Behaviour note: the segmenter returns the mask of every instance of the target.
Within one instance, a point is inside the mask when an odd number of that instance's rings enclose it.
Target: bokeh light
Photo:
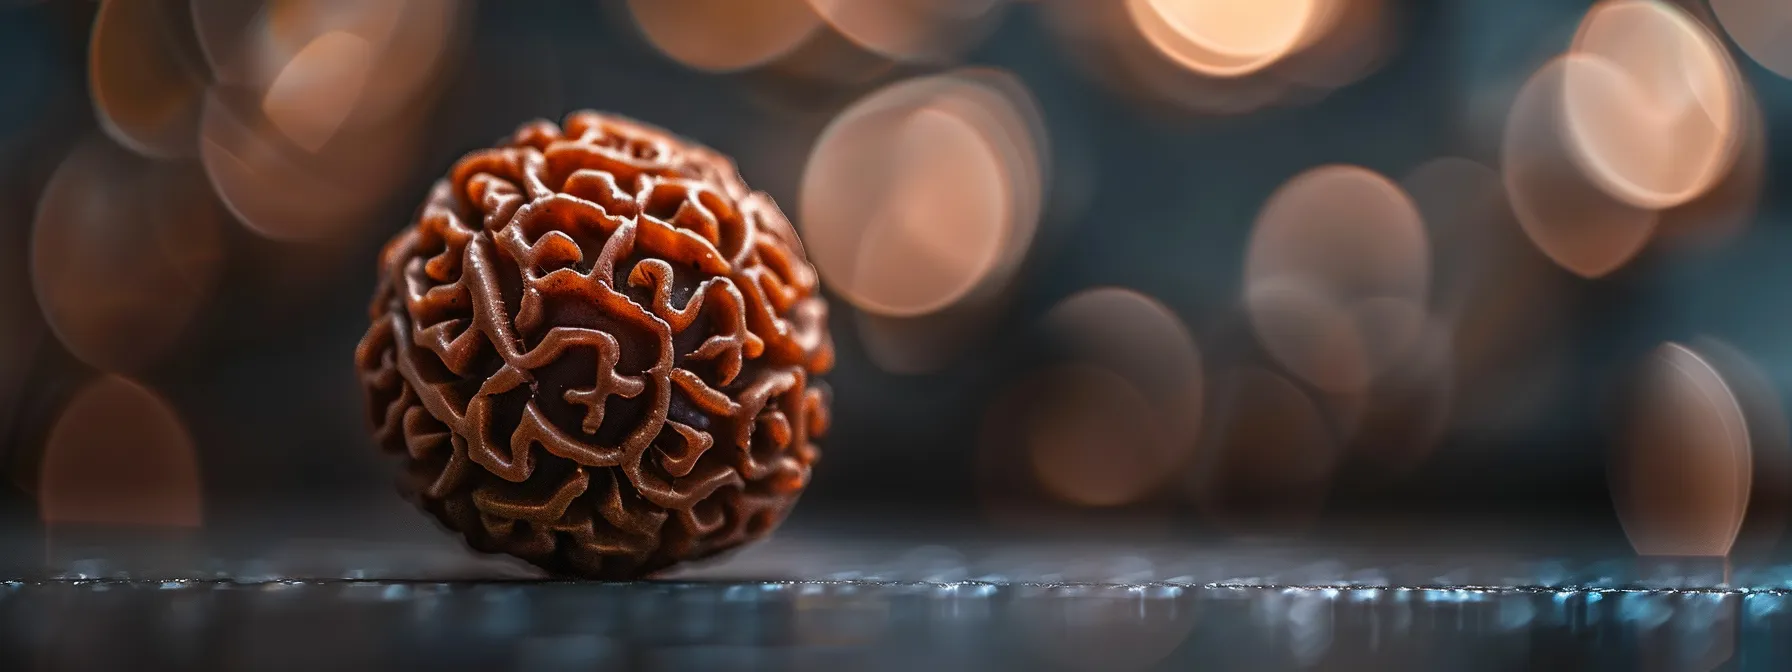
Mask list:
[[[1546,63],[1520,90],[1508,116],[1501,149],[1502,173],[1515,215],[1532,243],[1558,265],[1582,277],[1599,277],[1615,271],[1636,256],[1650,240],[1658,220],[1657,211],[1617,200],[1584,174],[1573,157],[1564,116],[1567,82],[1622,82],[1623,74],[1601,58],[1571,53]],[[1570,71],[1583,73],[1570,78]]]
[[[949,60],[976,43],[992,28],[1004,4],[1004,0],[807,0],[812,9],[836,32],[864,48],[897,61],[938,62]]]
[[[1124,377],[1106,368],[1083,364],[1072,364],[1049,369],[1027,385],[1034,391],[1026,415],[1026,441],[1031,469],[1045,491],[1067,502],[1087,506],[1116,506],[1136,502],[1161,487],[1173,473],[1182,453],[1171,443],[1163,423],[1144,394]]]
[[[1710,9],[1724,30],[1746,54],[1762,66],[1783,77],[1792,77],[1792,42],[1785,37],[1792,33],[1792,6],[1780,0],[1709,0]]]
[[[854,266],[857,271],[848,286],[869,286],[868,278],[887,278],[893,280],[876,284],[889,299],[880,303],[894,314],[925,313],[953,303],[975,288],[994,266],[1008,237],[1005,224],[1012,221],[1003,171],[993,147],[963,118],[940,108],[921,108],[906,117],[888,135],[892,177],[879,209],[870,213],[886,219],[867,225]],[[892,281],[906,275],[912,282]]]
[[[1689,347],[1717,372],[1735,398],[1746,422],[1752,479],[1748,486],[1745,516],[1730,555],[1751,558],[1767,557],[1781,540],[1792,509],[1792,430],[1782,406],[1782,398],[1768,372],[1741,350],[1728,342],[1707,336],[1693,339]]]
[[[790,54],[804,44],[823,24],[807,0],[764,0],[752,2],[733,0],[628,0],[628,7],[641,33],[662,53],[688,67],[713,72],[727,72],[760,66]]]
[[[373,56],[371,46],[362,37],[342,31],[331,31],[317,37],[294,56],[271,82],[262,98],[261,111],[276,129],[306,151],[316,152],[340,129],[364,91]]]
[[[1657,0],[1604,0],[1585,13],[1568,52],[1539,69],[1519,92],[1507,119],[1502,146],[1502,173],[1518,219],[1533,243],[1559,265],[1583,277],[1601,277],[1625,265],[1658,236],[1667,241],[1721,242],[1742,229],[1753,214],[1765,165],[1765,142],[1757,102],[1722,45],[1700,22],[1675,5]]]
[[[1605,0],[1586,13],[1570,52],[1585,57],[1563,71],[1563,115],[1573,155],[1591,178],[1611,196],[1640,208],[1662,209],[1684,204],[1708,190],[1728,173],[1737,151],[1742,117],[1741,84],[1727,53],[1703,26],[1680,9],[1658,0]]]
[[[985,304],[956,307],[918,317],[890,317],[864,311],[853,311],[853,323],[866,356],[883,371],[902,375],[918,375],[939,372],[949,367],[958,355],[970,348],[1001,316],[1000,306]]]
[[[1610,483],[1619,518],[1630,541],[1639,554],[1653,556],[1724,556],[1736,539],[1746,511],[1753,477],[1749,431],[1742,407],[1724,378],[1702,355],[1683,345],[1667,342],[1650,353],[1627,388],[1632,396],[1626,405],[1620,437],[1610,461]]]
[[[338,237],[359,230],[408,175],[421,136],[418,129],[406,126],[375,132],[351,133],[340,129],[313,154],[294,143],[262,112],[261,97],[248,90],[216,87],[208,94],[202,121],[201,159],[217,195],[243,225],[259,234],[278,240],[314,240]]]
[[[1047,19],[1077,50],[1079,56],[1101,81],[1147,102],[1186,112],[1227,115],[1242,114],[1273,105],[1308,102],[1355,81],[1376,69],[1393,46],[1388,34],[1386,12],[1381,0],[1126,0],[1122,2],[1081,2],[1077,0],[1046,0]]]
[[[258,65],[246,56],[247,45],[253,38],[253,27],[264,20],[266,0],[187,0],[192,26],[201,52],[214,82],[237,85],[249,85],[259,81],[261,76],[255,69]]]
[[[223,253],[220,228],[224,218],[195,164],[157,161],[134,155],[104,137],[92,136],[78,145],[61,163],[40,198],[33,227],[31,262],[33,287],[48,324],[68,350],[90,365],[110,371],[136,371],[152,364],[175,344],[198,309],[211,294]]]
[[[1392,27],[1393,19],[1387,0],[1316,0],[1321,10],[1304,47],[1287,56],[1277,74],[1288,82],[1319,91],[1335,90],[1354,83],[1374,72],[1397,46],[1399,40]]]
[[[197,528],[203,521],[199,468],[192,437],[175,409],[159,395],[127,379],[107,375],[86,385],[65,407],[50,432],[42,456],[38,493],[41,518],[50,525],[68,524]]]
[[[1276,361],[1303,379],[1332,393],[1360,392],[1405,351],[1421,330],[1426,312],[1431,269],[1430,250],[1424,225],[1413,202],[1398,185],[1371,171],[1356,166],[1333,165],[1311,169],[1295,177],[1272,194],[1258,215],[1246,255],[1243,299],[1256,335]]]
[[[406,0],[264,0],[264,10],[249,23],[238,52],[224,55],[225,62],[238,58],[248,63],[247,80],[229,82],[261,91],[281,77],[301,54],[319,48],[318,39],[335,32],[357,37],[373,53],[363,76],[365,84],[345,122],[353,128],[362,129],[403,121],[397,117],[413,115],[417,106],[438,83],[452,53],[459,47],[457,29],[465,11],[460,0],[417,2]],[[325,43],[326,52],[350,48],[356,41],[337,38]]]
[[[1340,457],[1340,445],[1323,409],[1309,393],[1284,376],[1255,365],[1239,365],[1218,378],[1214,391],[1217,401],[1208,436],[1202,444],[1198,466],[1189,483],[1191,497],[1207,516],[1226,527],[1242,530],[1296,530],[1311,524],[1321,510]]]
[[[1126,6],[1143,37],[1165,56],[1194,71],[1220,77],[1239,76],[1262,70],[1303,46],[1325,27],[1331,0],[1126,0]]]
[[[1013,90],[984,83],[993,73],[964,73],[909,80],[874,93],[843,111],[819,136],[804,171],[800,197],[801,230],[810,255],[833,290],[862,310],[892,317],[913,317],[940,311],[968,299],[980,299],[999,291],[1013,275],[1031,241],[1041,207],[1042,154],[1029,121],[1031,102],[1014,98]]]
[[[1075,526],[1123,522],[1136,531],[1169,530],[1177,475],[1149,472],[1153,465],[1172,465],[1178,458],[1175,447],[1162,441],[1163,431],[1146,395],[1118,373],[1089,363],[1061,362],[1024,371],[1006,380],[982,409],[977,426],[973,474],[976,500],[982,520],[1004,530],[1047,533]],[[1140,423],[1103,432],[1099,423],[1116,421]],[[1105,461],[1086,474],[1076,471],[1090,461]],[[1080,384],[1094,384],[1083,389],[1066,386]]]
[[[838,105],[847,97],[860,93],[904,69],[906,65],[869,50],[843,36],[824,24],[813,31],[789,53],[738,73],[747,86],[741,91],[757,104],[790,114],[807,115],[824,106]]]
[[[1488,273],[1468,288],[1460,307],[1452,313],[1455,388],[1451,424],[1482,441],[1520,440],[1535,424],[1549,417],[1571,392],[1565,388],[1575,359],[1560,331],[1575,318],[1571,276],[1558,271],[1550,260],[1520,240],[1524,247],[1498,254]]]
[[[1179,477],[1195,458],[1193,437],[1177,436],[1183,426],[1199,420],[1199,411],[1160,397],[1150,387],[1167,381],[1144,379],[1137,372],[1113,368],[1094,358],[1061,357],[1007,380],[983,411],[977,433],[976,488],[984,515],[1006,527],[1050,529],[1086,517],[1088,522],[1119,518],[1148,526],[1167,522],[1167,507],[1173,504]]]
[[[164,158],[191,157],[196,151],[197,126],[207,77],[184,3],[171,0],[104,0],[97,11],[88,48],[88,84],[97,119],[116,142],[146,155]]]
[[[436,2],[316,0],[269,0],[258,3],[227,3],[205,0],[190,6],[199,41],[217,82],[205,92],[199,122],[199,155],[219,197],[247,228],[276,240],[338,240],[362,229],[370,215],[406,179],[425,125],[423,117],[459,47],[465,8],[458,0]]]
[[[964,70],[898,83],[869,96],[845,110],[821,133],[804,168],[799,221],[809,254],[833,291],[860,309],[855,321],[868,355],[883,369],[900,374],[936,371],[979,340],[1006,306],[1011,286],[1029,250],[1044,206],[1045,179],[1049,166],[1043,121],[1027,89],[1015,78],[994,70]]]
[[[1444,430],[1478,438],[1515,436],[1549,410],[1560,393],[1560,377],[1566,357],[1559,331],[1570,317],[1572,278],[1562,272],[1528,240],[1513,211],[1500,172],[1477,161],[1459,157],[1439,157],[1416,167],[1400,180],[1422,213],[1433,247],[1432,323],[1405,359],[1386,375],[1388,390],[1377,380],[1378,395],[1403,396],[1449,379],[1451,383],[1435,395],[1409,399],[1412,409],[1387,408],[1399,417],[1417,421],[1440,413],[1448,416]],[[1364,442],[1372,432],[1358,432],[1352,451],[1381,452]],[[1427,343],[1437,329],[1447,330],[1447,342]],[[1372,398],[1364,422],[1374,425],[1375,402]],[[1448,360],[1434,365],[1420,363],[1445,352]],[[1401,445],[1418,450],[1418,445],[1398,444],[1387,452],[1403,455]],[[1400,475],[1400,469],[1369,472],[1375,475]],[[1404,430],[1425,429],[1425,422],[1414,422]]]
[[[1739,147],[1728,171],[1717,183],[1698,197],[1682,205],[1662,211],[1655,239],[1663,243],[1711,246],[1733,240],[1757,219],[1758,207],[1767,174],[1768,145],[1762,109],[1753,92],[1745,86],[1740,88],[1742,114]]]
[[[1136,291],[1118,287],[1102,287],[1079,292],[1058,303],[1045,317],[1045,330],[1071,359],[1099,365],[1123,376],[1145,395],[1148,404],[1156,414],[1172,450],[1191,451],[1200,431],[1204,407],[1204,366],[1202,354],[1188,329],[1166,305]]]
[[[1429,160],[1408,172],[1398,183],[1413,201],[1424,222],[1434,255],[1431,304],[1442,315],[1453,318],[1462,316],[1472,291],[1500,266],[1510,251],[1503,245],[1516,227],[1499,173],[1485,164],[1462,157],[1447,156]]]
[[[1377,481],[1395,480],[1410,474],[1426,462],[1448,429],[1455,400],[1454,334],[1447,322],[1441,319],[1430,319],[1403,357],[1374,381],[1366,392],[1336,400],[1348,430],[1348,453],[1370,465],[1364,478]]]
[[[1054,365],[1019,386],[1027,454],[1041,488],[1059,500],[1085,506],[1114,506],[1144,501],[1192,461],[1202,425],[1205,386],[1202,355],[1186,327],[1167,306],[1136,291],[1118,287],[1100,287],[1076,293],[1054,306],[1043,319],[1044,331],[1063,363]]]

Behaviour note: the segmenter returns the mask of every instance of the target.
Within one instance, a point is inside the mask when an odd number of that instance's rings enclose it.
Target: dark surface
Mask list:
[[[1205,669],[1232,670],[1785,669],[1792,626],[1785,594],[1579,590],[933,583],[479,583],[290,581],[267,583],[191,582],[53,582],[0,586],[0,618],[5,622],[16,669],[197,669],[453,669],[806,670]]]
[[[1467,545],[1478,534],[1423,547],[1365,549],[1339,543],[1260,540],[1173,542],[1110,529],[1102,541],[944,533],[897,539],[821,525],[785,531],[722,561],[673,573],[662,580],[621,583],[540,580],[523,564],[469,555],[438,534],[372,542],[341,539],[232,544],[162,538],[127,544],[114,532],[50,542],[51,573],[0,583],[0,655],[14,658],[4,669],[1025,670],[1274,670],[1785,669],[1792,661],[1792,566],[1693,559],[1639,561],[1612,549],[1578,546],[1580,555],[1487,552]]]
[[[242,511],[186,533],[52,526],[42,536],[0,537],[0,657],[0,669],[961,670],[1390,670],[1781,670],[1792,664],[1792,565],[1778,559],[1637,559],[1622,541],[1593,534],[1576,525],[1402,530],[1386,521],[1319,538],[1200,538],[1162,527],[1110,523],[1026,533],[910,518],[905,526],[865,526],[860,517],[827,518],[804,512],[764,542],[639,583],[555,581],[516,559],[473,554],[393,497],[336,510]],[[305,523],[319,518],[340,521],[327,529]]]

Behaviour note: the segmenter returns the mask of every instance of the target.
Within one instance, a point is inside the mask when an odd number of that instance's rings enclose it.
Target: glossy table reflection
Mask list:
[[[1616,552],[1560,556],[1237,540],[1224,542],[1011,538],[945,533],[901,539],[864,536],[825,526],[798,527],[722,561],[642,582],[609,583],[545,580],[523,565],[469,555],[427,533],[375,541],[344,539],[232,545],[185,538],[56,542],[47,568],[0,583],[0,656],[3,669],[958,670],[1259,670],[1788,669],[1792,664],[1792,565],[1635,559]]]

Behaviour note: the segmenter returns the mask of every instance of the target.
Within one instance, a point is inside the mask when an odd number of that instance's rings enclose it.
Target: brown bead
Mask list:
[[[371,326],[355,354],[379,445],[405,462],[401,491],[479,551],[511,554],[558,574],[617,579],[645,575],[678,562],[710,556],[764,535],[782,519],[807,483],[828,418],[829,395],[815,377],[832,367],[833,353],[817,278],[790,223],[766,194],[747,189],[729,159],[656,128],[619,117],[586,111],[570,114],[561,127],[542,120],[525,124],[500,146],[467,154],[433,189],[414,220],[382,252]]]

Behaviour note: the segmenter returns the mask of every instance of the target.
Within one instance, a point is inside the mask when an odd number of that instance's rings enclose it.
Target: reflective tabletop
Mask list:
[[[1643,559],[1602,543],[1560,544],[1561,553],[1442,538],[1421,546],[1375,540],[1243,538],[1193,540],[1133,529],[1074,535],[990,534],[935,525],[900,534],[821,522],[789,524],[770,540],[723,558],[633,583],[559,580],[505,559],[472,554],[428,528],[267,542],[55,530],[37,541],[43,562],[14,560],[12,577],[0,584],[0,654],[13,659],[4,669],[957,670],[1275,670],[1786,669],[1792,658],[1792,563],[1696,558]]]

